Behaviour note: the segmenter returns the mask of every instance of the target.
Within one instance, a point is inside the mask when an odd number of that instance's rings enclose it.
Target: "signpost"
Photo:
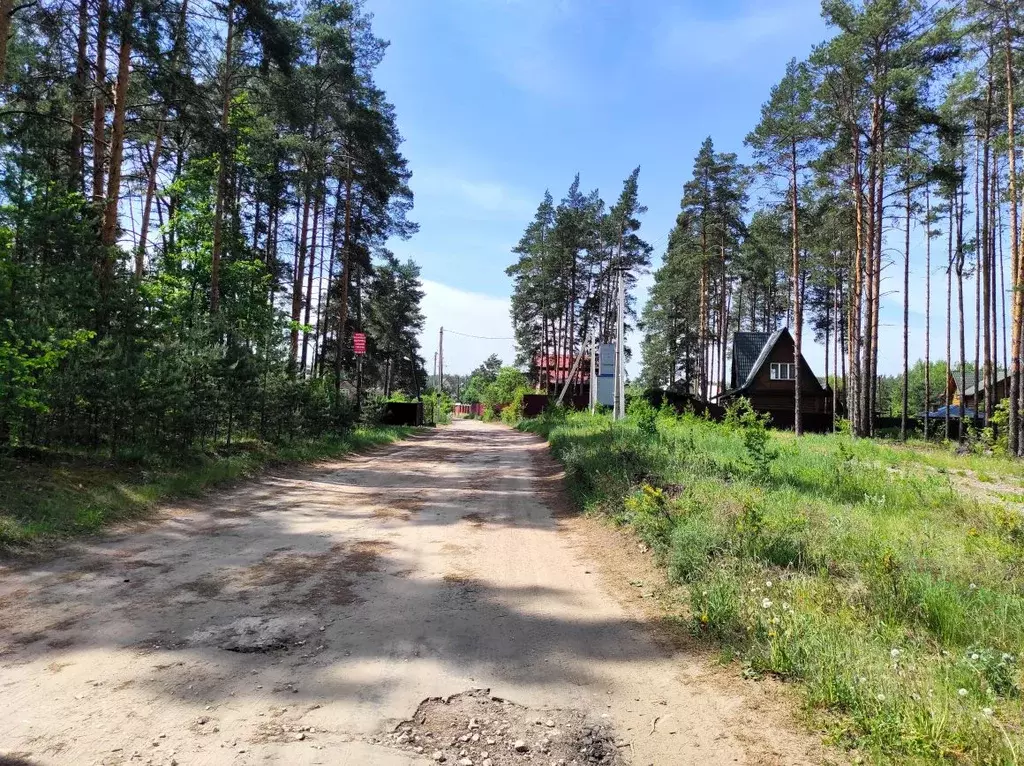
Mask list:
[[[357,385],[356,404],[357,410],[361,410],[361,385],[362,377],[361,372],[362,362],[362,358],[366,351],[366,337],[365,333],[359,332],[353,332],[353,351],[357,358]]]

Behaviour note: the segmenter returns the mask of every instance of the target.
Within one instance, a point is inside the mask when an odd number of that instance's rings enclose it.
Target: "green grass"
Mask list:
[[[689,587],[687,620],[692,630],[740,661],[749,676],[772,674],[801,684],[812,716],[829,728],[835,741],[871,762],[1016,764],[1023,756],[1020,654],[1024,640],[1024,522],[1020,509],[962,493],[948,475],[961,466],[991,477],[1020,476],[1021,465],[997,457],[958,457],[943,448],[889,445],[837,435],[796,437],[773,432],[759,451],[755,424],[727,426],[692,417],[651,416],[648,411],[616,424],[604,417],[576,414],[527,420],[521,427],[545,435],[565,468],[569,488],[580,507],[632,527],[656,552],[670,579]]]
[[[306,462],[337,457],[356,450],[393,442],[415,431],[409,427],[357,428],[343,435],[273,447],[264,443],[244,442],[215,454],[192,454],[170,458],[147,456],[131,459],[110,460],[83,453],[32,451],[13,456],[0,454],[0,552],[15,553],[57,540],[94,533],[109,524],[143,517],[156,505],[171,498],[194,495],[218,483],[254,476],[271,464]]]

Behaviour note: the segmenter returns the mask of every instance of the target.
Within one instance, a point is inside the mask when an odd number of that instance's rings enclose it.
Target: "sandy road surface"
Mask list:
[[[431,757],[396,748],[388,734],[425,699],[480,687],[532,709],[570,708],[613,727],[625,759],[634,764],[780,764],[821,762],[814,737],[796,733],[751,684],[723,684],[705,660],[667,649],[652,637],[642,613],[614,595],[605,565],[584,519],[560,517],[549,508],[557,482],[541,440],[496,426],[463,422],[375,452],[291,474],[272,475],[184,508],[167,508],[154,523],[69,548],[46,563],[0,565],[0,755],[33,764],[425,764]],[[539,752],[522,761],[548,764]]]

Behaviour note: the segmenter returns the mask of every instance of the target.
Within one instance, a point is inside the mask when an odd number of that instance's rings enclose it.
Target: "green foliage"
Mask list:
[[[52,373],[67,356],[90,341],[94,334],[86,330],[79,330],[66,339],[31,340],[25,343],[19,339],[12,321],[7,319],[2,325],[3,331],[0,335],[0,425],[0,436],[6,437],[0,443],[0,447],[19,443],[25,425],[31,414],[41,414],[50,411],[45,396],[45,376]]]
[[[597,189],[585,193],[578,174],[558,204],[547,191],[513,252],[518,258],[505,272],[513,281],[511,312],[520,365],[534,365],[541,357],[551,359],[556,348],[560,356],[571,359],[582,353],[583,341],[599,328],[615,327],[616,280],[605,277],[583,279],[581,275],[609,275],[613,270],[622,270],[627,290],[635,285],[638,274],[649,264],[652,247],[640,237],[641,217],[647,210],[640,202],[638,181],[640,169],[636,167],[624,181],[617,201],[608,210]],[[632,298],[627,298],[628,317],[636,316]],[[540,383],[555,387],[539,369]]]
[[[465,403],[477,403],[483,401],[485,390],[489,384],[493,383],[502,368],[502,362],[496,354],[492,354],[479,366],[472,372],[462,392],[461,401]]]
[[[740,397],[730,404],[726,411],[725,426],[741,435],[746,452],[748,466],[759,481],[763,482],[769,480],[772,461],[777,457],[777,453],[771,446],[771,436],[767,427],[770,420],[769,415],[756,412],[746,397]]]
[[[635,491],[626,497],[623,503],[623,511],[615,517],[620,523],[632,525],[643,540],[656,551],[660,553],[667,551],[673,526],[669,501],[662,489],[644,483]]]
[[[523,419],[524,397],[530,390],[523,386],[516,389],[511,400],[501,411],[500,416],[503,423],[514,427]]]
[[[689,588],[689,617],[694,633],[725,645],[751,676],[770,674],[800,682],[810,707],[821,712],[838,739],[883,763],[945,762],[958,753],[971,753],[970,762],[1009,763],[1024,743],[1014,723],[1023,715],[1019,661],[1024,624],[1023,526],[1018,509],[981,501],[957,490],[937,468],[969,467],[1003,482],[1021,480],[1023,468],[997,456],[962,456],[928,445],[900,447],[839,435],[795,437],[781,432],[762,440],[763,420],[737,404],[723,425],[690,415],[658,421],[657,435],[640,432],[631,421],[615,423],[605,416],[546,414],[519,426],[546,436],[565,469],[569,489],[581,507],[629,525],[659,555],[670,579]],[[756,455],[771,455],[763,471]]]
[[[386,47],[357,3],[329,2],[292,9],[258,3],[238,6],[227,116],[220,113],[224,92],[223,8],[207,19],[179,12],[178,4],[125,6],[133,36],[124,145],[114,146],[118,131],[106,124],[107,145],[97,148],[73,131],[92,95],[80,92],[74,65],[78,24],[71,7],[28,5],[17,9],[12,42],[15,59],[0,97],[0,448],[45,446],[111,456],[140,455],[163,459],[231,448],[240,441],[277,447],[347,436],[357,420],[356,391],[421,391],[425,379],[419,348],[422,288],[417,265],[397,261],[383,243],[416,230],[406,216],[413,203],[393,109],[372,79]],[[357,362],[350,347],[354,330],[367,334],[367,353]],[[121,173],[121,187],[94,189],[93,170],[108,186]],[[122,201],[111,221],[104,202],[108,195]],[[150,170],[155,168],[156,202],[146,198]],[[113,122],[118,106],[108,101],[104,114]],[[376,403],[371,400],[363,418],[374,422]],[[117,148],[121,166],[110,167]]]
[[[443,394],[435,390],[431,390],[424,394],[421,400],[423,403],[425,420],[429,423],[438,425],[450,423],[453,409],[453,402],[450,396],[446,393]]]
[[[637,396],[631,400],[627,409],[627,415],[635,424],[640,432],[647,436],[653,436],[657,434],[657,425],[659,413],[649,401],[642,396]]]

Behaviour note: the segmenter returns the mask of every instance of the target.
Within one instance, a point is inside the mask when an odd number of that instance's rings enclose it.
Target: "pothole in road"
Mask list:
[[[293,619],[274,617],[260,617],[255,616],[241,618],[227,624],[197,631],[190,636],[188,642],[193,645],[204,645],[215,646],[223,650],[244,653],[261,653],[284,649],[294,646],[301,646],[314,633],[315,625],[311,619]]]
[[[419,705],[412,719],[401,723],[384,740],[389,745],[430,758],[435,762],[456,766],[510,766],[535,763],[551,766],[623,766],[627,763],[624,754],[630,743],[617,740],[608,722],[594,721],[581,711],[573,709],[531,709],[491,695],[489,689],[476,689],[452,696],[428,698]]]

